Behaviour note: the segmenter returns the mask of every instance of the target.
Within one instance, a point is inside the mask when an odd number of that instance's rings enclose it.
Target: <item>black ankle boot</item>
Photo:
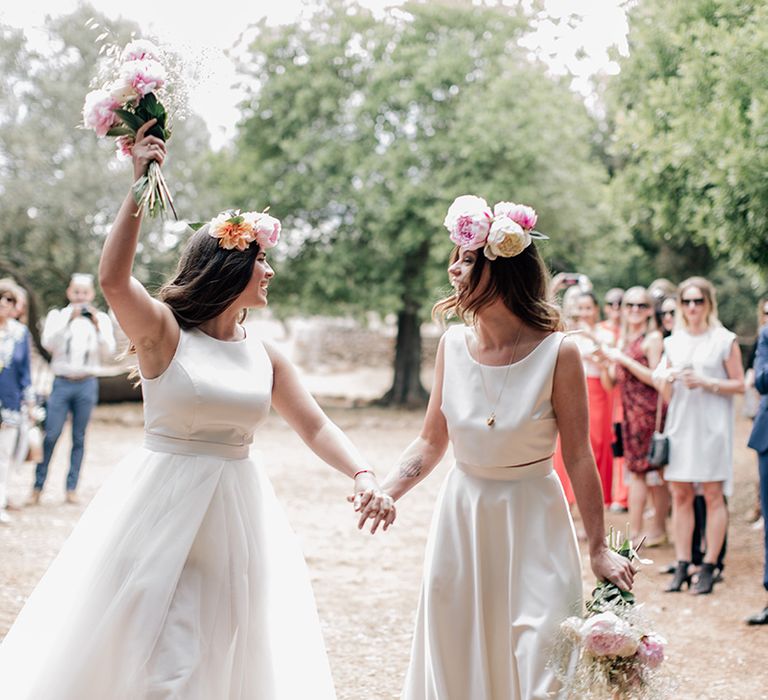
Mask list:
[[[690,588],[691,580],[691,576],[688,572],[690,562],[678,560],[672,581],[669,586],[664,590],[667,592],[677,592],[681,591],[682,585],[685,584]]]
[[[714,584],[714,572],[717,565],[710,563],[703,563],[693,586],[693,594],[708,594],[712,592]]]

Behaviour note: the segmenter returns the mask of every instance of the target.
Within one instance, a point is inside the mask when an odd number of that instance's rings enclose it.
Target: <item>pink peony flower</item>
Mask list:
[[[134,40],[126,45],[121,55],[121,61],[124,62],[146,59],[156,61],[160,59],[160,51],[152,42],[145,40]]]
[[[281,231],[281,224],[279,220],[265,213],[260,213],[255,216],[254,225],[255,239],[262,250],[266,250],[275,246],[279,239]]]
[[[133,87],[141,98],[151,92],[155,92],[164,86],[166,79],[166,72],[164,67],[156,61],[144,59],[142,60],[133,60],[122,65],[120,72],[121,78],[124,83]]]
[[[610,656],[629,657],[634,655],[638,650],[640,637],[629,624],[611,612],[604,612],[587,619],[582,629],[582,634],[586,650],[596,656]]]
[[[85,126],[94,130],[99,137],[104,137],[110,129],[121,121],[113,111],[121,106],[106,90],[95,90],[90,92],[86,96],[83,111],[83,121]]]
[[[654,634],[643,636],[637,650],[638,659],[645,665],[652,669],[656,668],[661,665],[664,659],[664,652],[666,641],[661,637]]]
[[[484,199],[469,194],[456,198],[450,207],[443,223],[450,233],[450,239],[458,246],[471,250],[478,249],[484,245],[489,234],[493,214]]]
[[[537,222],[537,215],[534,209],[525,205],[508,202],[499,202],[494,207],[494,213],[495,217],[506,217],[520,225],[523,229],[530,230],[534,228]]]
[[[116,142],[116,154],[119,160],[124,160],[131,159],[134,142],[134,138],[131,136],[125,135],[117,137]]]

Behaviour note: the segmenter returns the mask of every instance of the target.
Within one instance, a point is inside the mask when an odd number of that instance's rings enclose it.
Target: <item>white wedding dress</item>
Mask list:
[[[442,408],[457,462],[441,487],[427,546],[424,577],[403,700],[540,700],[556,696],[559,685],[550,666],[553,642],[563,619],[582,612],[582,591],[580,561],[575,532],[561,485],[551,463],[558,429],[551,402],[554,371],[563,333],[552,333],[527,356],[510,366],[494,367],[479,364],[468,354],[468,328],[454,325],[446,334]],[[494,397],[502,390],[493,427],[486,424],[492,408],[484,392],[481,371]]]
[[[146,437],[144,447],[116,466],[26,604],[0,647],[0,699],[14,700],[333,700],[335,694],[306,567],[296,540],[262,468],[248,456],[256,425],[268,414],[273,378],[270,360],[261,342],[253,336],[239,342],[222,342],[195,330],[182,332],[175,358],[159,378],[143,381]]]

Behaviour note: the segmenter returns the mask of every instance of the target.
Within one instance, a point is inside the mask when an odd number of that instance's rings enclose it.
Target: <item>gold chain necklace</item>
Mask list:
[[[496,410],[504,391],[516,352],[522,329],[522,322],[521,322],[516,336],[509,362],[507,366],[503,381],[497,397],[491,408],[491,410],[486,422],[489,428],[493,428],[496,422]],[[485,397],[489,405],[491,404],[484,377],[483,370],[483,366],[480,361],[479,352],[479,339],[476,343],[478,354],[478,360],[477,364]]]

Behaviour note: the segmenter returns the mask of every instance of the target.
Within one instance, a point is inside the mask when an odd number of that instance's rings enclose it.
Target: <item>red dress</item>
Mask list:
[[[624,464],[630,472],[643,473],[649,470],[647,455],[655,424],[658,396],[657,391],[637,378],[620,364],[617,368],[616,377],[620,387],[623,410],[622,428],[624,449]],[[641,348],[645,336],[639,336],[626,348],[625,354],[648,368],[648,359]]]

